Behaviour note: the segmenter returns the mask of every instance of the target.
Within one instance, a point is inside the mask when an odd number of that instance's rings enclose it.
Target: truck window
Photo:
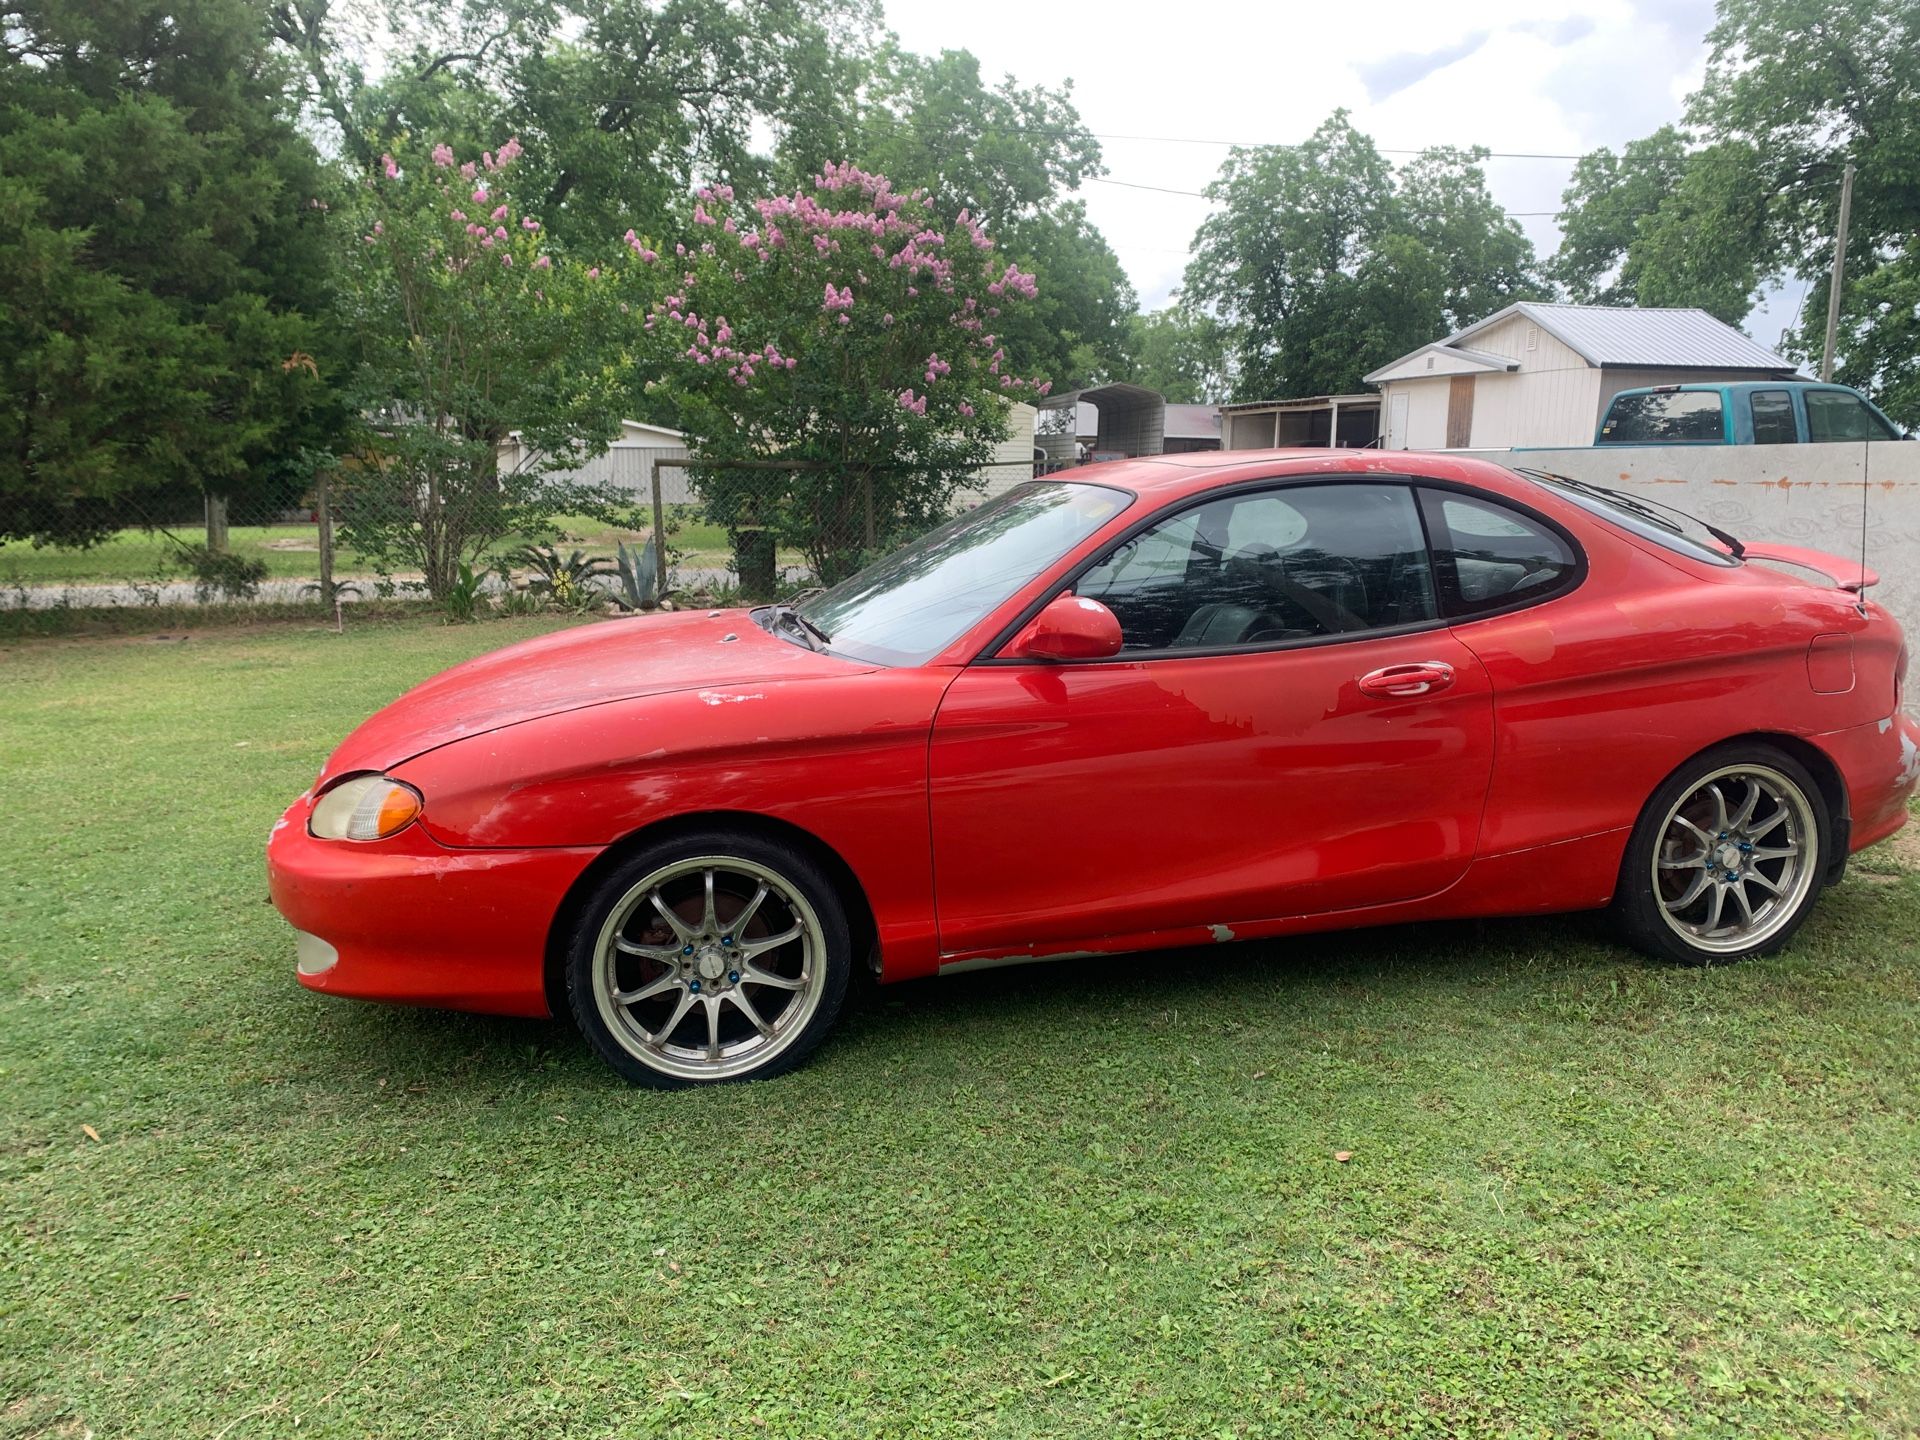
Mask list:
[[[1808,419],[1809,441],[1822,442],[1898,439],[1897,433],[1858,396],[1842,390],[1808,390],[1805,395]]]
[[[1645,393],[1625,393],[1615,396],[1598,439],[1598,443],[1620,445],[1692,443],[1720,443],[1726,440],[1721,395],[1713,391],[1666,391]]]
[[[1757,445],[1798,443],[1798,433],[1790,393],[1784,390],[1753,391],[1750,396],[1750,411],[1753,433],[1753,442]]]

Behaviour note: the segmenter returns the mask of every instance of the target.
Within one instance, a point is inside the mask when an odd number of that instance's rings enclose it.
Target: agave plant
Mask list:
[[[577,549],[564,557],[553,545],[526,546],[508,558],[513,562],[535,573],[528,579],[528,590],[548,596],[557,608],[586,611],[608,599],[606,588],[599,582],[610,574],[610,562],[604,557],[592,557]]]
[[[643,547],[631,550],[623,541],[618,545],[614,571],[620,585],[610,592],[610,598],[623,610],[636,611],[657,606],[659,599],[657,584],[659,569],[658,547],[655,538],[650,537]]]

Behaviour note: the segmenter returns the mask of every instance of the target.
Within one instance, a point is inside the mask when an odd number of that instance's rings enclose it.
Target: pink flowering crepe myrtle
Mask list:
[[[993,241],[966,211],[943,226],[923,189],[900,193],[885,177],[842,164],[830,165],[795,193],[738,203],[730,185],[703,186],[693,196],[692,225],[714,238],[674,247],[686,266],[676,279],[663,278],[645,312],[643,331],[676,338],[662,361],[740,388],[805,382],[807,366],[846,346],[875,384],[897,372],[898,378],[885,392],[897,413],[955,424],[977,418],[985,394],[1044,396],[1051,383],[1016,375],[982,318],[1007,300],[1030,300],[1038,293],[1034,276],[992,257]],[[652,268],[661,257],[630,229],[623,241],[643,267]],[[810,285],[814,320],[808,325],[793,292]],[[899,346],[931,336],[939,343],[906,353]],[[711,312],[724,308],[735,317],[731,322]]]
[[[379,179],[397,187],[396,196],[415,186],[430,185],[439,192],[437,204],[429,202],[442,218],[440,239],[423,242],[451,274],[467,273],[475,259],[489,251],[502,271],[513,271],[517,261],[533,271],[552,272],[553,258],[541,249],[542,223],[532,215],[515,217],[513,204],[506,192],[506,172],[524,152],[517,139],[511,138],[494,150],[484,151],[479,161],[460,163],[454,149],[444,141],[435,144],[429,153],[432,166],[407,172],[391,153],[380,156]],[[470,219],[463,205],[482,207],[485,223]],[[378,220],[365,240],[370,244],[387,232]],[[408,227],[409,243],[422,243],[419,234]],[[544,289],[531,292],[544,301]],[[510,224],[518,229],[518,239],[509,231]]]

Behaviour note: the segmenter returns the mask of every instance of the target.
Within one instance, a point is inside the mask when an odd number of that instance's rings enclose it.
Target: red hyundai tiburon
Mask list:
[[[1696,530],[1640,500],[1460,458],[1318,451],[1180,456],[1101,465],[1020,486],[800,606],[668,615],[598,624],[507,648],[429,680],[355,730],[274,830],[268,853],[274,902],[296,928],[300,982],[330,994],[535,1016],[569,1011],[598,1051],[629,1079],[658,1086],[768,1076],[798,1064],[831,1027],[857,961],[890,981],[979,966],[1412,920],[1611,908],[1629,942],[1670,961],[1725,961],[1780,948],[1855,851],[1898,830],[1920,774],[1920,729],[1901,712],[1906,656],[1898,624],[1860,594],[1874,578],[1855,563]],[[1822,573],[1809,581],[1756,560]]]

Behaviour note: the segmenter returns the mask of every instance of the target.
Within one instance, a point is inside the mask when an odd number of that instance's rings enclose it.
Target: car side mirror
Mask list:
[[[1121,628],[1112,611],[1098,601],[1063,592],[1047,604],[1001,652],[1001,658],[1041,660],[1080,660],[1108,658],[1120,652],[1122,644]]]

